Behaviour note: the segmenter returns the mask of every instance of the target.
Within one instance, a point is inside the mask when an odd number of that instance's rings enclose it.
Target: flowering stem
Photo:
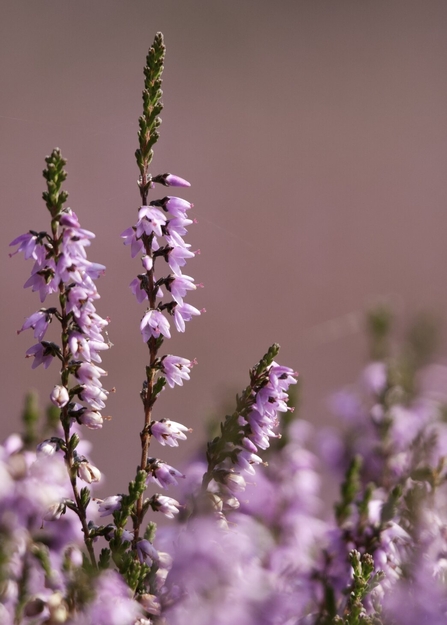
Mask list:
[[[140,177],[138,183],[142,206],[146,206],[149,189],[152,185],[152,177],[147,171],[153,157],[153,152],[152,148],[159,138],[158,128],[162,122],[158,116],[163,107],[161,100],[161,76],[164,68],[165,48],[162,33],[157,33],[147,56],[144,70],[145,82],[142,94],[143,102],[143,113],[139,120],[139,146],[135,154],[140,173]],[[158,351],[163,341],[161,337],[157,339],[151,336],[147,343],[149,350],[149,364],[146,368],[146,380],[141,395],[144,407],[144,427],[140,434],[141,444],[141,451],[140,470],[145,470],[148,463],[151,438],[150,427],[152,420],[152,410],[157,394],[154,390],[155,367]],[[156,309],[156,297],[158,289],[154,280],[154,260],[152,246],[153,234],[143,236],[143,242],[147,256],[151,259],[151,267],[146,271],[145,288],[148,298],[150,309]],[[133,527],[134,531],[133,545],[134,549],[138,541],[140,529],[143,517],[143,493],[137,501]]]
[[[260,361],[250,372],[250,383],[241,394],[237,396],[237,403],[235,412],[231,415],[228,415],[225,420],[221,425],[221,435],[215,438],[212,442],[208,443],[207,450],[207,470],[204,475],[202,481],[202,494],[206,493],[210,482],[215,478],[215,469],[227,459],[234,460],[235,451],[235,447],[241,444],[241,440],[244,435],[244,429],[240,424],[240,417],[244,418],[249,414],[256,399],[256,393],[268,383],[268,369],[279,351],[279,345],[274,343]]]

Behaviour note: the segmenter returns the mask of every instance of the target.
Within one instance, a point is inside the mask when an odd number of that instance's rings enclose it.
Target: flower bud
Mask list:
[[[65,505],[61,502],[57,502],[50,505],[45,513],[43,517],[45,521],[53,521],[58,520],[65,511]]]
[[[86,410],[79,418],[79,422],[81,423],[90,429],[98,429],[102,428],[103,424],[103,417],[98,411],[94,410]]]
[[[50,395],[50,399],[53,404],[59,408],[64,407],[69,401],[69,397],[68,390],[64,386],[56,385],[53,389]]]
[[[79,465],[77,471],[78,477],[82,480],[90,484],[90,483],[95,482],[99,482],[101,478],[101,474],[98,468],[91,464],[87,461],[82,461]]]
[[[40,443],[37,447],[37,451],[46,455],[51,456],[57,452],[61,447],[56,439],[46,439]]]
[[[143,266],[146,271],[150,271],[153,267],[153,260],[150,256],[146,255],[145,254],[142,258],[142,262]]]

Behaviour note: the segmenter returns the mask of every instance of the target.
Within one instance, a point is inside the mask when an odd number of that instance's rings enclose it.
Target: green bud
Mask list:
[[[61,190],[62,182],[66,180],[67,175],[64,169],[66,162],[62,157],[59,149],[55,148],[50,156],[46,157],[47,168],[43,171],[43,175],[47,182],[47,191],[43,192],[42,196],[53,218],[59,215],[62,209],[64,203],[68,197],[67,192]]]
[[[88,488],[87,487],[83,487],[80,493],[81,503],[84,509],[85,510],[86,510],[90,502],[90,492]]]
[[[70,439],[69,444],[69,454],[71,455],[78,445],[80,441],[78,434],[74,433],[73,433]]]

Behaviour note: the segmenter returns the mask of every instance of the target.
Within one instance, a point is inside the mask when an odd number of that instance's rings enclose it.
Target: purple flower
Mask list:
[[[45,334],[49,324],[52,318],[52,313],[45,309],[43,309],[34,313],[26,319],[22,327],[18,332],[19,334],[25,330],[30,328],[34,329],[34,338],[40,341],[42,340]]]
[[[151,206],[142,206],[139,211],[138,216],[138,221],[136,227],[136,237],[140,239],[143,234],[149,235],[153,233],[158,237],[162,237],[162,228],[166,223],[166,218],[162,211],[155,207]]]
[[[140,539],[137,543],[136,547],[137,549],[137,554],[140,562],[145,562],[151,565],[153,561],[158,561],[158,553],[154,546],[148,540],[144,539]]]
[[[143,243],[141,239],[137,237],[136,231],[136,227],[130,227],[124,231],[121,235],[124,241],[124,245],[131,245],[131,257],[134,258],[143,248]]]
[[[92,301],[100,297],[97,291],[93,281],[92,281],[86,277],[82,285],[71,285],[68,289],[67,313],[73,311],[76,317],[79,317],[84,310],[94,312],[95,308]]]
[[[186,294],[188,290],[194,290],[197,288],[192,277],[185,275],[169,276],[166,280],[166,285],[176,303],[182,305],[183,303],[183,298]]]
[[[122,496],[120,495],[116,495],[114,496],[109,496],[103,500],[97,499],[96,502],[98,505],[98,509],[100,513],[100,517],[106,516],[120,509]]]
[[[70,333],[69,342],[70,350],[74,358],[83,360],[87,362],[93,361],[98,362],[103,362],[97,351],[109,350],[110,345],[101,340],[90,340],[85,334],[75,331]]]
[[[172,219],[167,222],[165,227],[166,235],[166,239],[169,245],[171,245],[174,247],[189,248],[191,244],[186,244],[182,237],[187,234],[187,227],[193,223],[193,220],[187,218],[181,217],[177,217]]]
[[[90,405],[93,410],[93,415],[96,410],[102,410],[105,406],[105,401],[109,393],[109,392],[99,386],[85,386],[78,394],[80,399]],[[88,423],[88,419],[92,420],[92,422],[100,423],[99,427],[103,426],[102,425],[102,419],[99,421],[93,417],[93,421],[91,417],[86,417],[84,412],[84,418],[87,418],[87,421],[82,421],[86,424]]]
[[[162,512],[166,517],[170,518],[174,518],[174,515],[178,514],[180,505],[178,501],[172,498],[158,494],[151,497],[150,504],[153,510]]]
[[[87,307],[78,314],[75,315],[77,319],[77,323],[80,328],[90,339],[101,342],[103,341],[102,330],[109,324],[109,320],[104,319],[98,315],[93,311],[87,310]]]
[[[186,247],[182,247],[177,245],[173,245],[168,253],[168,263],[171,270],[176,274],[181,274],[181,268],[186,264],[186,260],[195,256],[194,252],[192,252]]]
[[[151,309],[152,310],[147,311],[140,324],[140,330],[142,334],[144,343],[146,342],[152,337],[157,338],[161,335],[171,339],[169,322],[160,311]]]
[[[146,470],[148,474],[147,483],[153,483],[163,488],[167,488],[172,485],[178,485],[177,478],[185,478],[185,475],[173,467],[162,461],[154,458],[150,458]]]
[[[9,245],[12,246],[19,245],[18,249],[9,255],[12,256],[23,251],[26,260],[32,258],[42,264],[46,254],[45,248],[42,244],[40,237],[36,233],[28,232],[14,239]]]
[[[193,204],[181,198],[173,196],[168,196],[161,200],[160,202],[164,210],[168,211],[175,217],[186,218],[186,211],[193,207]]]
[[[105,370],[90,362],[82,362],[76,369],[75,375],[81,384],[91,385],[101,387],[100,377],[108,375]]]
[[[246,486],[246,482],[242,475],[231,470],[218,470],[214,472],[216,480],[218,479],[231,493],[239,493],[244,491]]]
[[[248,473],[252,475],[256,473],[253,465],[258,464],[263,464],[262,458],[255,454],[247,450],[242,450],[244,451],[239,452],[237,458],[237,465]]]
[[[153,422],[150,427],[151,433],[158,442],[162,445],[167,445],[171,447],[175,447],[178,446],[178,440],[186,440],[186,436],[185,432],[191,432],[192,430],[179,423],[166,419],[161,419],[163,420]]]
[[[163,357],[161,364],[162,371],[170,387],[172,388],[176,385],[183,386],[183,380],[189,380],[190,378],[189,371],[196,362],[181,357],[170,355],[168,355]]]
[[[24,288],[32,287],[33,292],[39,291],[40,301],[43,302],[48,295],[57,291],[57,282],[55,279],[56,268],[53,258],[46,261],[45,266],[41,266],[37,261],[33,268],[31,276],[24,284]]]
[[[43,342],[35,345],[28,349],[26,353],[26,358],[34,356],[33,364],[32,365],[32,369],[36,368],[42,363],[45,369],[50,365],[54,357],[54,349],[58,347],[51,343]]]
[[[147,293],[142,287],[141,279],[137,276],[129,285],[132,293],[134,294],[138,302],[138,303],[142,303],[145,299],[149,299]]]
[[[63,212],[60,218],[60,222],[59,222],[61,226],[65,226],[68,228],[80,228],[80,224],[77,216],[75,212],[69,209]],[[94,233],[90,233],[92,237],[94,237]]]
[[[176,328],[179,332],[185,332],[185,322],[190,321],[194,315],[195,316],[200,315],[202,311],[187,303],[177,304],[174,309],[173,313],[174,317],[174,321]]]

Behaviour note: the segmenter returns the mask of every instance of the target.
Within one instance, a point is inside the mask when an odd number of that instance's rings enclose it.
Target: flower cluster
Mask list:
[[[100,624],[133,625],[142,613],[142,608],[132,597],[128,587],[116,572],[108,571],[95,581],[83,565],[82,534],[77,517],[70,509],[70,487],[63,461],[58,455],[48,456],[27,450],[22,439],[16,435],[11,435],[0,447],[0,525],[2,562],[0,566],[1,584],[0,620],[3,625],[11,625],[24,622],[36,624],[70,623],[74,625],[86,625],[93,622]]]
[[[186,227],[194,222],[187,218],[187,210],[191,208],[192,204],[178,197],[167,196],[160,200],[153,200],[149,206],[143,206],[139,209],[137,224],[123,232],[122,237],[126,246],[131,244],[131,254],[134,258],[139,252],[143,252],[142,263],[145,273],[140,274],[131,282],[130,287],[139,302],[153,299],[152,293],[157,297],[163,297],[162,287],[164,286],[173,299],[169,302],[160,301],[155,307],[150,306],[141,321],[140,330],[145,343],[152,337],[157,340],[160,336],[171,338],[169,321],[163,313],[164,311],[173,317],[176,329],[180,332],[185,331],[185,323],[196,315],[200,315],[200,310],[183,301],[187,291],[198,288],[192,277],[182,274],[181,269],[189,258],[193,258],[195,254],[182,237],[187,233]],[[153,274],[153,270],[156,258],[164,258],[171,272],[166,277],[156,280]],[[190,362],[183,359],[183,363],[177,362],[177,368],[191,366]],[[175,181],[182,181],[177,186],[191,186],[187,182],[175,176]],[[171,220],[166,217],[169,211],[172,216]],[[164,243],[159,241],[164,236]]]
[[[43,172],[47,182],[47,190],[43,195],[51,217],[51,231],[29,232],[16,238],[10,245],[18,247],[16,252],[23,251],[26,258],[35,260],[30,276],[24,286],[38,292],[42,304],[51,293],[57,295],[58,305],[38,310],[26,319],[19,332],[32,328],[37,343],[27,350],[26,357],[34,357],[32,368],[42,365],[47,368],[55,357],[60,361],[60,383],[55,386],[50,395],[51,402],[60,412],[60,429],[49,439],[44,440],[38,447],[40,452],[51,456],[59,452],[63,454],[73,493],[74,499],[70,504],[78,515],[82,525],[85,542],[93,563],[95,559],[92,544],[93,538],[88,527],[86,510],[89,502],[88,492],[80,493],[77,484],[77,478],[89,484],[100,481],[101,473],[80,451],[78,433],[72,428],[80,423],[92,429],[102,428],[103,422],[102,411],[109,392],[102,387],[101,378],[108,373],[97,364],[102,362],[101,353],[111,347],[102,334],[109,321],[98,315],[94,303],[99,297],[95,282],[105,271],[105,266],[87,260],[86,249],[95,235],[81,227],[77,215],[70,209],[63,206],[68,196],[61,186],[66,177],[64,166],[66,162],[59,152],[56,148],[46,160],[47,168]],[[54,318],[60,325],[59,343],[45,340],[48,327]]]
[[[278,437],[277,428],[279,424],[278,413],[291,410],[288,406],[288,390],[290,385],[296,383],[296,374],[292,369],[278,365],[273,359],[279,350],[279,346],[273,345],[257,365],[252,369],[250,384],[238,399],[238,404],[234,413],[226,418],[221,430],[221,435],[215,438],[208,446],[207,456],[208,466],[202,482],[202,490],[206,491],[219,517],[224,520],[223,511],[237,509],[240,504],[237,495],[245,490],[246,481],[242,473],[254,476],[255,472],[254,466],[263,462],[258,454],[259,450],[266,450],[270,444],[270,438]]]
[[[335,444],[335,430],[318,433],[316,440],[309,424],[302,420],[285,421],[280,429],[282,436],[267,450],[268,466],[265,462],[258,468],[255,481],[247,485],[246,496],[237,511],[226,510],[228,524],[216,523],[213,516],[201,516],[172,538],[171,533],[159,533],[159,539],[172,554],[173,562],[164,587],[160,592],[162,611],[167,623],[177,625],[193,619],[199,623],[216,622],[223,625],[233,622],[271,624],[297,622],[313,625],[349,625],[360,623],[368,625],[419,625],[423,623],[444,623],[447,614],[446,553],[447,494],[444,459],[446,455],[444,405],[447,390],[447,372],[441,365],[425,368],[405,390],[402,376],[409,363],[402,358],[390,358],[366,367],[361,377],[361,386],[367,392],[363,399],[358,394],[356,419],[351,418],[353,402],[346,402],[346,425]],[[364,442],[362,433],[374,416],[378,400],[396,411],[398,406],[407,411],[424,406],[425,416],[411,432],[406,433],[405,444],[392,430],[401,423],[390,421],[387,433],[376,425],[369,433],[370,440]],[[307,445],[313,446],[317,440],[323,460],[330,462],[332,478],[340,468],[341,491],[333,514],[325,514],[320,496],[321,467]],[[369,374],[379,366],[386,373],[384,386],[371,388]],[[405,473],[396,470],[395,455],[405,453]],[[363,463],[359,451],[361,445],[368,445]],[[196,462],[187,472],[201,471]],[[369,481],[374,470],[376,479],[374,484]]]
[[[192,220],[187,218],[187,212],[193,205],[182,198],[167,196],[160,200],[154,200],[140,208],[136,225],[126,230],[122,235],[125,244],[130,245],[132,258],[142,252],[142,265],[145,272],[140,274],[131,282],[130,287],[138,302],[148,301],[149,306],[140,323],[140,329],[143,340],[149,347],[150,363],[143,393],[146,411],[145,429],[141,467],[147,472],[147,483],[155,483],[164,488],[177,483],[176,478],[185,476],[157,458],[147,458],[150,438],[157,440],[161,445],[178,446],[178,440],[186,440],[186,433],[191,430],[183,425],[165,418],[157,421],[152,419],[152,409],[158,394],[167,383],[171,388],[177,385],[182,386],[184,380],[190,380],[190,371],[196,361],[168,354],[159,357],[159,351],[164,339],[172,338],[168,316],[173,317],[176,329],[180,332],[185,331],[185,322],[202,311],[183,301],[187,291],[197,289],[192,277],[183,274],[181,270],[188,259],[195,256],[183,238]],[[153,511],[160,511],[170,518],[179,511],[179,504],[175,499],[155,494],[148,502]],[[165,186],[190,187],[188,182],[176,176],[167,174],[153,178],[149,188],[155,187],[155,181]],[[157,280],[155,276],[156,259],[165,260],[170,271],[168,275]],[[134,523],[134,536],[138,545],[138,523]],[[172,299],[166,300],[164,290]]]
[[[102,335],[109,321],[97,314],[94,302],[100,297],[94,281],[104,273],[105,266],[87,260],[86,248],[95,236],[92,232],[81,228],[76,214],[70,209],[62,209],[53,216],[52,233],[31,231],[16,238],[10,246],[19,246],[15,253],[23,251],[26,259],[34,259],[31,275],[24,286],[39,292],[42,304],[50,293],[59,295],[59,307],[42,308],[28,317],[18,332],[34,329],[34,337],[38,342],[27,350],[27,357],[34,357],[32,369],[42,364],[46,369],[55,357],[61,361],[62,377],[61,384],[55,386],[50,395],[51,402],[60,409],[69,405],[70,418],[93,429],[101,428],[104,420],[100,412],[104,407],[109,392],[102,387],[101,378],[108,373],[97,364],[102,362],[101,352],[109,349],[110,344]],[[62,346],[43,339],[53,318],[61,323]],[[56,149],[47,161],[51,173],[51,167],[63,167],[64,161]],[[68,389],[68,375],[76,379],[76,385]],[[75,396],[79,401],[73,403]]]

